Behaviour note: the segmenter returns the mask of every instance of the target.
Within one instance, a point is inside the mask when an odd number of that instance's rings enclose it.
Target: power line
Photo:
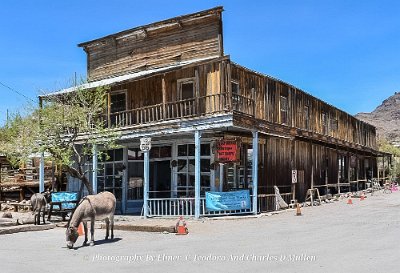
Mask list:
[[[21,96],[35,103],[35,101],[34,100],[30,98],[18,91],[8,86],[2,82],[0,80],[0,85],[1,85],[12,91]]]

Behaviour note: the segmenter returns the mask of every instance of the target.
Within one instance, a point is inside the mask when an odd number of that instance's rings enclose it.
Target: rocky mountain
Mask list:
[[[358,113],[355,117],[368,123],[375,126],[377,128],[377,132],[378,138],[386,138],[390,142],[394,144],[400,145],[400,92],[396,92],[396,93],[385,100],[375,110],[370,113]]]

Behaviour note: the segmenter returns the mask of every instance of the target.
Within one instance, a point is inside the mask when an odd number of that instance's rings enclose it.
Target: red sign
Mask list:
[[[236,140],[222,139],[217,142],[217,160],[222,163],[229,162],[234,162],[239,160],[239,156],[238,141]]]

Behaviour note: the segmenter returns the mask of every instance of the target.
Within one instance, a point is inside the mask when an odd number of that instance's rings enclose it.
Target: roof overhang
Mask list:
[[[215,61],[230,58],[226,56],[224,57],[215,56],[211,56],[211,57],[195,59],[186,61],[177,62],[176,64],[152,69],[145,70],[114,77],[86,83],[72,87],[60,90],[59,91],[39,96],[39,98],[43,98],[62,95],[74,92],[79,90],[83,90],[94,89],[98,87],[104,86],[108,86],[110,87],[114,85],[122,84],[122,83],[147,77],[162,73],[167,73],[167,72],[193,65],[201,64],[205,62]]]

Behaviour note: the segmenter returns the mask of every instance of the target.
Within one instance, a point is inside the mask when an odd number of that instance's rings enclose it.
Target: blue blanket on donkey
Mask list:
[[[77,201],[78,195],[78,193],[76,192],[53,192],[51,195],[51,201],[54,202],[66,202],[61,204],[61,208],[59,209],[74,209],[76,205],[76,203],[68,203],[68,201]]]

